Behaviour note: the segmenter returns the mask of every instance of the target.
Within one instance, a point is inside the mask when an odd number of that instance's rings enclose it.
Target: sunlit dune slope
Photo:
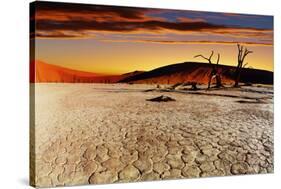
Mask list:
[[[32,66],[35,66],[35,82],[56,82],[77,83],[85,83],[89,82],[90,83],[113,83],[118,81],[123,78],[124,78],[124,76],[116,75],[102,75],[94,73],[81,71],[74,70],[54,65],[48,64],[44,62],[40,61],[35,61]],[[32,83],[32,79],[31,77],[31,81]]]

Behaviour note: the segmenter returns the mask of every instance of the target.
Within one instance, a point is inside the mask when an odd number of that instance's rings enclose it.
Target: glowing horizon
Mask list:
[[[34,17],[36,24],[36,29],[34,34],[36,47],[35,59],[51,64],[77,70],[111,75],[128,73],[137,70],[148,71],[166,65],[184,62],[207,62],[201,58],[192,58],[199,53],[209,57],[212,50],[216,53],[213,58],[214,63],[218,52],[221,56],[220,64],[233,66],[237,65],[237,43],[240,43],[254,52],[247,56],[245,61],[251,68],[273,71],[273,16],[234,14],[192,11],[121,7],[113,6],[101,6],[58,3],[38,2]]]

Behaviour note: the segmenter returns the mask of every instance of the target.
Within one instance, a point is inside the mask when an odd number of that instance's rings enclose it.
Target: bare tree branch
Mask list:
[[[201,54],[194,56],[194,58],[202,57],[202,58],[206,60],[211,64],[212,64],[212,63],[211,59],[214,53],[214,52],[213,50],[211,54],[208,59],[207,57],[206,57]]]
[[[210,55],[209,59],[210,61],[214,53],[214,51],[212,51],[211,55]]]
[[[201,57],[204,59],[207,59],[205,60],[209,61],[209,59],[200,54],[195,56],[194,57],[194,58]]]
[[[212,58],[214,54],[214,51],[212,50],[210,55],[209,58],[206,57],[201,54],[194,56],[194,58],[196,58],[200,57],[206,60],[212,65],[211,68],[212,69],[209,76],[208,85],[208,90],[210,87],[212,78],[216,78],[216,87],[218,88],[223,86],[221,80],[221,75],[222,74],[218,73],[218,66],[220,59],[220,54],[218,53],[217,57],[217,61],[215,66],[212,62]]]
[[[245,63],[243,66],[244,69],[248,64],[249,63]]]
[[[243,56],[241,61],[243,64],[245,57],[249,54],[254,52],[252,51],[250,51],[246,48]]]
[[[220,59],[220,54],[218,53],[217,59],[217,63],[216,63],[218,66]]]
[[[246,48],[244,50],[244,46],[243,46],[239,44],[237,44],[238,52],[238,58],[235,74],[236,74],[235,77],[235,82],[234,86],[237,87],[239,86],[239,82],[240,78],[241,69],[246,67],[249,64],[247,63],[243,65],[245,59],[248,54],[253,53],[253,51],[251,51]]]

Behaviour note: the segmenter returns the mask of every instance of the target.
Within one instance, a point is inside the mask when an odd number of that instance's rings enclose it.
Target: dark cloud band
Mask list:
[[[201,33],[202,32],[219,35],[231,35],[243,38],[269,39],[269,42],[273,37],[273,31],[270,29],[264,29],[251,27],[233,26],[212,23],[208,22],[203,19],[193,19],[187,18],[178,20],[173,22],[163,18],[152,16],[151,13],[160,12],[162,11],[159,9],[135,8],[108,6],[98,6],[79,4],[72,4],[41,2],[37,2],[35,17],[30,18],[35,18],[36,22],[35,34],[31,35],[40,38],[89,38],[94,36],[90,33],[97,32],[103,32],[120,33],[124,34],[129,33],[180,33],[182,34],[191,32],[196,33]]]

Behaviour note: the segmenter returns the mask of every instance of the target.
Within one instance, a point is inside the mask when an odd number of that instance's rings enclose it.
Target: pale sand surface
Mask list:
[[[273,87],[246,87],[239,89],[234,89],[207,91],[201,90],[195,92],[201,94],[185,94],[190,92],[186,91],[172,92],[164,92],[158,91],[142,92],[147,89],[155,88],[155,85],[99,84],[35,84],[35,143],[35,152],[36,156],[35,177],[36,186],[77,185],[91,183],[105,183],[167,179],[186,178],[243,174],[268,173],[273,173]],[[151,102],[146,100],[161,95],[168,95],[177,101],[165,102]],[[256,100],[250,98],[258,98],[262,100]],[[32,161],[35,156],[31,155]]]

